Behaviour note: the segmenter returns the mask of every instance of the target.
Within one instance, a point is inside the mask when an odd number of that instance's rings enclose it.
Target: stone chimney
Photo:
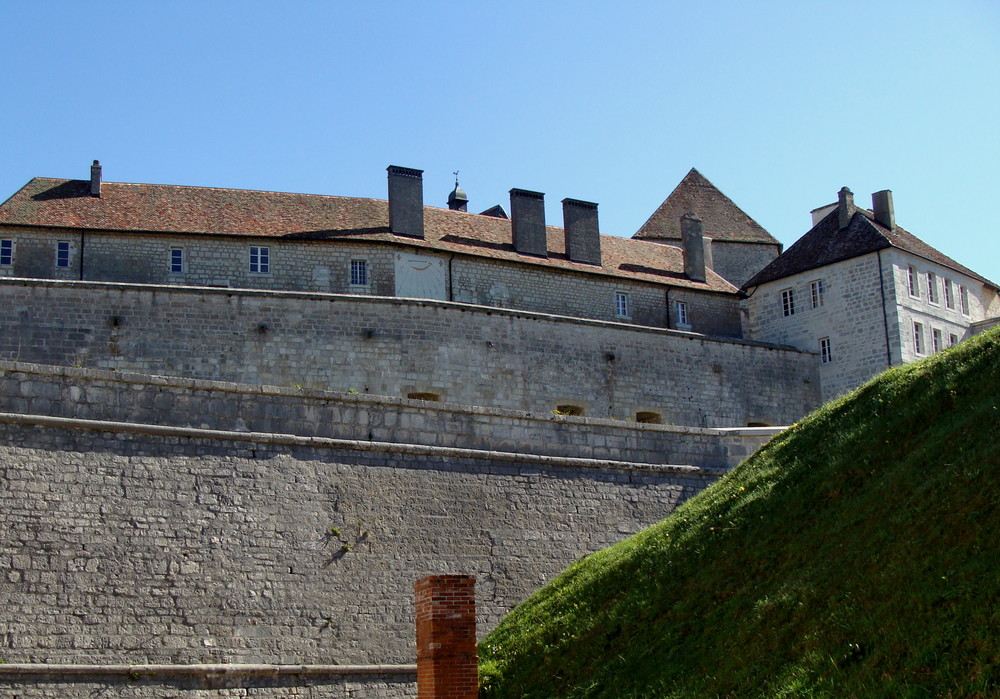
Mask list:
[[[895,228],[894,210],[891,190],[882,190],[872,194],[872,203],[875,220],[880,224],[891,230]]]
[[[478,692],[476,632],[475,576],[469,575],[435,575],[418,580],[415,584],[417,691],[418,699],[476,699]]]
[[[598,204],[567,198],[562,200],[563,208],[566,253],[570,261],[601,265],[601,248],[598,218]]]
[[[838,230],[842,230],[848,226],[856,209],[854,202],[853,194],[850,189],[845,186],[841,188],[838,194]]]
[[[544,212],[544,193],[511,188],[510,192],[511,210],[511,223],[513,242],[516,251],[523,254],[547,257],[547,243]]]
[[[681,219],[682,240],[684,263],[684,273],[690,280],[704,282],[706,278],[705,239],[702,232],[702,221],[694,213],[686,213]]]
[[[102,171],[102,167],[99,161],[95,159],[92,164],[91,168],[90,191],[90,195],[93,197],[101,197]]]
[[[389,228],[391,233],[424,239],[422,170],[413,169],[396,166],[387,167],[388,179]]]

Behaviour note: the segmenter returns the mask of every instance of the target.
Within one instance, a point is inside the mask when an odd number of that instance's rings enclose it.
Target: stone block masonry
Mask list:
[[[576,559],[614,543],[668,515],[673,508],[714,481],[719,472],[641,466],[608,468],[566,460],[529,463],[496,455],[465,456],[403,445],[330,449],[321,438],[216,433],[151,426],[147,431],[123,430],[113,423],[61,424],[23,416],[0,423],[0,596],[5,660],[9,663],[183,664],[242,663],[286,665],[397,664],[414,661],[412,582],[425,576],[462,571],[476,576],[481,632],[488,632],[506,611]]]
[[[528,455],[659,464],[678,464],[709,468],[733,468],[781,428],[696,428],[596,418],[585,418],[357,394],[169,377],[158,377],[105,370],[0,362],[0,413],[6,413],[209,429],[244,433],[269,433],[390,444],[407,444],[506,453],[519,458]]]
[[[634,419],[639,412],[654,413],[661,423],[699,427],[740,427],[751,421],[774,425],[789,424],[817,405],[819,386],[814,355],[786,348],[657,329],[453,303],[392,298],[74,282],[0,279],[0,304],[11,311],[0,316],[0,359],[174,376],[398,396],[430,394],[450,403],[514,409],[550,414],[558,405],[577,405],[585,416]]]

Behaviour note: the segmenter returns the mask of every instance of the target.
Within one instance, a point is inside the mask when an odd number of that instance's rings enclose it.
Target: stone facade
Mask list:
[[[204,236],[119,234],[106,232],[44,231],[10,228],[0,233],[0,238],[12,241],[12,264],[0,266],[0,276],[51,279],[109,281],[163,285],[260,289],[385,296],[404,296],[396,286],[394,257],[400,246],[345,241],[334,245],[324,242],[269,240]],[[667,292],[665,286],[597,273],[564,271],[530,263],[521,263],[462,255],[445,255],[414,247],[419,256],[444,265],[447,270],[440,298],[475,304],[668,328]],[[679,288],[671,290],[692,300],[689,330],[709,335],[742,337],[738,296]],[[251,273],[249,263],[251,247],[268,249],[268,273]],[[357,261],[365,262],[367,285],[352,285],[351,265]],[[68,267],[56,267],[56,246],[60,241],[69,245]],[[616,292],[628,295],[629,310],[624,316],[617,313]],[[171,271],[172,251],[180,251],[180,271]],[[86,262],[81,273],[81,249]]]
[[[735,241],[713,240],[711,245],[713,261],[713,270],[738,287],[742,285],[779,255],[782,247],[778,244],[747,243]]]
[[[575,406],[585,416],[636,419],[638,412],[653,412],[660,423],[702,427],[740,427],[752,422],[772,425],[789,424],[819,403],[814,355],[767,345],[650,328],[442,302],[383,298],[82,282],[53,282],[0,279],[0,300],[12,312],[0,317],[0,358],[62,366],[82,366],[153,374],[408,397],[417,393],[451,403],[536,411],[546,415],[563,405]]]
[[[926,357],[968,337],[971,325],[983,320],[996,304],[997,292],[981,282],[942,265],[900,249],[888,248],[795,274],[753,288],[748,301],[751,337],[818,353],[823,401],[829,400],[857,386],[887,368]],[[816,305],[814,291],[816,284],[822,284],[822,304]],[[787,315],[787,294],[791,294],[794,313]],[[916,295],[910,294],[910,269],[913,273]],[[919,352],[915,340],[918,324],[921,338]],[[934,286],[934,301],[930,299],[929,285]],[[962,298],[969,302],[965,313],[962,309]],[[950,298],[946,291],[946,285],[951,285]],[[826,339],[826,350],[820,344]]]

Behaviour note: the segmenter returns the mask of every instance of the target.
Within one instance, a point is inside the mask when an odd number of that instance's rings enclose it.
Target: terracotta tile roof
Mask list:
[[[693,167],[667,198],[635,234],[634,238],[652,240],[681,240],[680,219],[685,213],[694,213],[702,220],[704,235],[720,241],[772,244],[780,247],[780,243]]]
[[[891,247],[906,251],[975,279],[995,289],[999,287],[994,283],[948,257],[897,225],[893,230],[876,222],[871,211],[858,207],[848,225],[844,230],[839,230],[838,210],[834,208],[808,232],[744,285],[746,289],[803,272]]]
[[[195,234],[297,240],[353,240],[421,247],[442,251],[717,292],[736,293],[736,287],[709,270],[707,283],[694,282],[684,277],[682,255],[679,248],[602,234],[602,266],[568,261],[562,227],[547,226],[549,258],[522,255],[513,250],[510,220],[425,206],[425,240],[394,235],[389,231],[387,200],[216,188],[103,182],[100,197],[89,197],[89,181],[35,178],[0,206],[0,226],[23,226],[145,233]]]

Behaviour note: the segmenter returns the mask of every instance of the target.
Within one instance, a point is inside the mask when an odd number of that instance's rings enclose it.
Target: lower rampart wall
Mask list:
[[[601,549],[657,521],[720,476],[720,471],[458,450],[454,448],[339,441],[327,439],[6,414],[0,417],[0,597],[3,657],[8,663],[164,664],[253,663],[285,665],[410,663],[413,659],[413,581],[430,574],[463,573],[476,575],[481,634],[490,630],[504,613],[577,558]]]
[[[315,699],[400,699],[416,696],[416,666],[288,666],[216,664],[174,665],[92,665],[20,664],[0,663],[0,693],[18,699],[60,699],[64,697],[101,697],[105,699],[136,697],[159,699],[204,699],[219,697],[309,697]]]
[[[515,409],[548,414],[559,405],[579,406],[586,416],[634,419],[639,412],[656,414],[663,424],[709,427],[789,424],[819,404],[815,355],[785,348],[658,329],[453,303],[381,297],[17,279],[0,280],[0,359],[249,383],[405,397],[413,393],[433,394],[448,403]]]

